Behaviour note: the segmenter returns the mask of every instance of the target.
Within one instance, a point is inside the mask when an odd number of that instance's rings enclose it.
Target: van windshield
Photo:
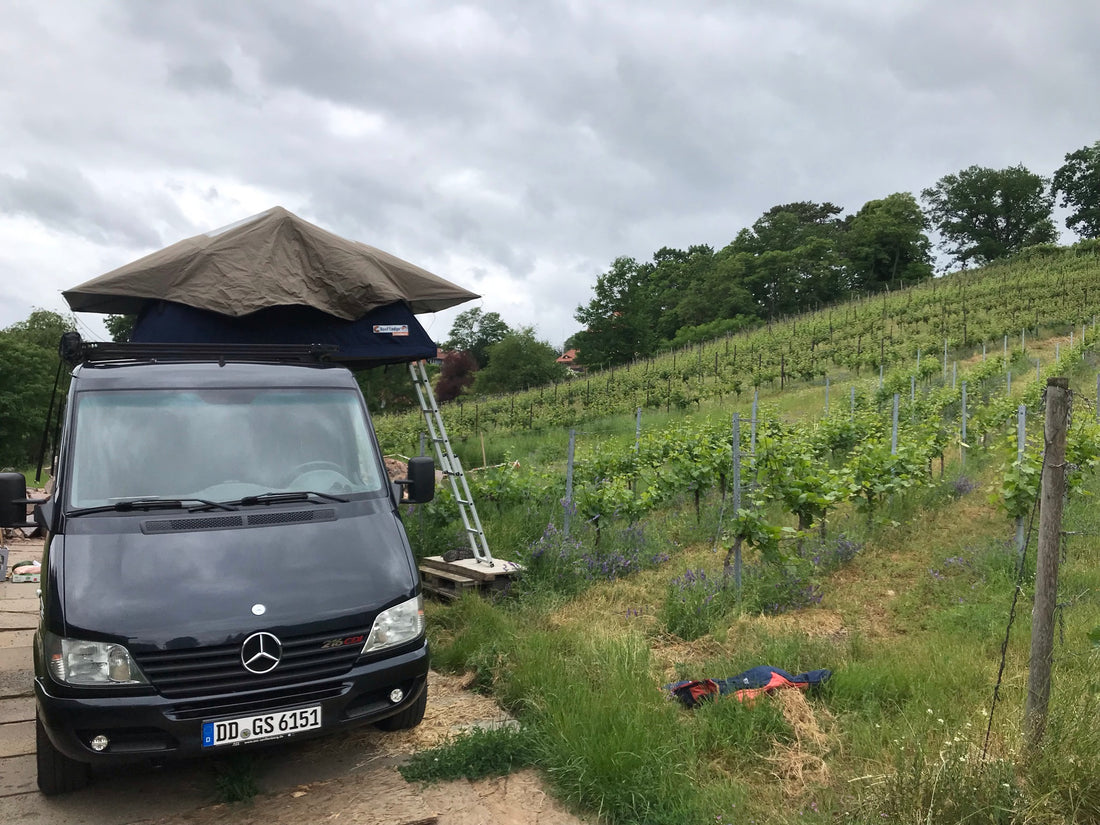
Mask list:
[[[77,395],[68,499],[72,508],[100,507],[123,500],[155,498],[224,501],[273,492],[308,490],[340,496],[384,490],[381,467],[359,398],[353,391],[334,389],[157,389],[153,390],[81,392]]]

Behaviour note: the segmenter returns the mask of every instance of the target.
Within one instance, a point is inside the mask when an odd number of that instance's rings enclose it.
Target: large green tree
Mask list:
[[[479,366],[484,367],[488,362],[490,347],[504,338],[511,330],[498,313],[494,312],[484,313],[481,308],[472,308],[457,315],[452,325],[449,338],[444,345],[445,349],[468,352],[473,356]]]
[[[661,346],[684,340],[684,329],[712,328],[715,323],[755,315],[756,309],[752,295],[745,283],[746,271],[742,262],[723,252],[717,254],[710,245],[694,245],[685,250],[663,248],[654,254],[652,263],[644,270],[647,280],[649,322]]]
[[[887,286],[905,286],[932,276],[931,244],[926,232],[929,222],[911,193],[895,193],[882,199],[869,201],[853,216],[848,219],[842,245],[848,266],[848,287],[857,290],[880,290]]]
[[[839,298],[845,290],[843,264],[839,251],[843,222],[838,216],[842,208],[829,202],[819,203],[805,201],[778,205],[768,210],[748,229],[742,230],[724,252],[733,255],[741,253],[748,255],[745,284],[750,289],[762,315],[769,318],[806,309]]]
[[[577,308],[574,318],[586,327],[574,337],[578,351],[578,362],[586,366],[606,366],[627,362],[637,356],[648,355],[653,352],[657,336],[653,326],[652,294],[649,277],[653,268],[628,257],[620,257],[613,262],[610,270],[598,277],[593,298],[587,305]]]
[[[391,364],[356,371],[355,377],[371,412],[387,411],[392,412],[413,409],[418,406],[418,401],[410,373],[406,364]]]
[[[474,388],[479,393],[511,392],[542,385],[564,378],[567,372],[564,366],[556,362],[558,354],[550,344],[537,339],[532,327],[522,327],[511,332],[498,342],[490,346],[488,366],[476,373]]]
[[[23,468],[36,460],[56,377],[60,375],[64,382],[66,375],[64,368],[59,372],[58,344],[61,334],[76,327],[73,319],[41,309],[33,311],[29,317],[0,331],[0,467]],[[65,383],[58,390],[64,392]]]
[[[1019,165],[999,170],[975,166],[944,176],[933,186],[921,191],[932,223],[943,237],[942,247],[960,263],[981,265],[1015,253],[1027,246],[1056,241],[1057,233],[1052,219],[1053,197],[1044,178]]]
[[[137,315],[124,315],[107,315],[104,320],[104,324],[113,341],[116,342],[129,342],[131,338],[137,319]]]
[[[1061,195],[1061,206],[1073,209],[1066,221],[1067,226],[1083,238],[1100,238],[1100,140],[1091,146],[1087,146],[1066,155],[1064,164],[1054,173],[1052,189],[1054,193]]]
[[[753,257],[744,253],[731,254],[724,250],[710,257],[707,267],[696,268],[682,290],[671,314],[675,324],[670,335],[666,333],[664,340],[676,347],[707,339],[751,325],[758,316],[758,308],[748,285],[748,279],[752,269]]]

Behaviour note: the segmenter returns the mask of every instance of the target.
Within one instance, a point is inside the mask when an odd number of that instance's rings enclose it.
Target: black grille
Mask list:
[[[144,533],[158,533],[242,528],[248,526],[253,527],[335,520],[336,516],[334,508],[299,510],[258,513],[247,515],[247,522],[243,515],[210,516],[206,517],[151,520],[143,523],[142,528]]]
[[[221,716],[243,715],[249,713],[259,713],[269,710],[277,710],[291,706],[317,703],[340,696],[347,692],[348,687],[346,683],[339,684],[321,689],[304,691],[297,687],[276,689],[229,698],[221,695],[215,699],[199,699],[192,701],[186,701],[165,712],[172,720],[183,721]]]
[[[215,516],[214,517],[179,519],[169,519],[143,522],[142,528],[145,533],[157,533],[178,531],[211,530],[237,528],[244,526],[243,518],[239,515]]]
[[[283,655],[278,665],[269,673],[258,675],[245,670],[241,660],[241,644],[178,650],[134,653],[134,657],[150,682],[166,697],[195,697],[223,693],[271,689],[318,679],[337,678],[347,673],[358,657],[363,642],[328,648],[321,646],[329,640],[368,635],[369,629],[282,639]]]
[[[304,510],[262,513],[248,516],[248,525],[253,526],[262,526],[279,524],[309,522],[314,521],[327,521],[335,519],[335,511],[331,509],[323,509],[319,510]]]

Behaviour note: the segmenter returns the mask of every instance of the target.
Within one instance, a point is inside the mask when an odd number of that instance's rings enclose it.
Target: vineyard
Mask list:
[[[914,376],[923,382],[937,374],[949,379],[955,361],[965,361],[980,353],[1008,355],[1026,349],[1028,337],[1064,334],[1092,325],[1100,307],[1100,243],[1085,240],[1072,247],[1036,247],[1006,261],[977,270],[960,272],[902,291],[865,298],[619,368],[573,378],[566,382],[501,397],[460,399],[445,406],[444,414],[451,436],[460,441],[484,433],[571,427],[636,410],[691,411],[713,402],[734,403],[756,390],[771,391],[830,380],[835,384],[883,374],[894,387]],[[408,454],[415,450],[421,426],[417,413],[376,416],[377,431],[385,449]]]
[[[1100,308],[1100,247],[1086,244],[1063,250],[1037,250],[1007,263],[955,276],[898,294],[860,301],[611,373],[501,399],[445,407],[450,436],[472,457],[477,452],[470,427],[491,428],[499,439],[517,409],[515,428],[556,430],[559,443],[567,422],[598,427],[597,417],[636,412],[638,425],[635,436],[582,433],[574,462],[566,468],[564,451],[537,461],[509,462],[469,474],[475,499],[498,511],[520,506],[543,513],[544,523],[593,527],[597,546],[608,525],[630,525],[688,497],[698,517],[704,497],[719,494],[726,521],[717,528],[734,556],[739,577],[742,545],[781,565],[787,558],[779,546],[818,525],[823,532],[831,511],[859,512],[870,524],[885,501],[935,481],[934,465],[988,448],[1004,463],[998,492],[1005,513],[1020,524],[1038,488],[1038,453],[1035,446],[1044,376],[1073,372],[1092,349],[1097,331],[1091,310]],[[671,386],[674,367],[681,414],[665,426],[640,428],[644,407],[627,391]],[[1093,414],[1075,416],[1068,447],[1076,468],[1090,469],[1100,451],[1100,435]],[[795,392],[824,394],[820,413],[788,422],[776,407],[756,403],[767,382],[780,385],[770,395],[777,402]],[[461,521],[446,489],[420,518],[436,526],[425,543],[461,545],[461,537],[446,528]],[[408,451],[420,420],[406,416],[378,417],[378,431],[388,447],[396,440]],[[516,533],[500,532],[491,517],[487,528],[491,540],[530,545],[536,521]],[[1043,331],[1061,335],[1044,362],[1029,352],[1028,337]],[[1022,449],[1015,425],[1021,406],[1032,421],[1030,449]],[[732,406],[743,391],[753,408],[739,413],[736,440],[723,399]],[[756,362],[752,390],[743,388],[737,352]],[[870,356],[861,341],[877,334],[877,352]],[[789,364],[806,371],[799,380],[787,379]],[[808,375],[811,365],[837,377],[819,376]],[[779,376],[764,371],[779,363]],[[688,405],[682,393],[695,391]]]
[[[983,446],[1008,457],[1001,472],[1001,502],[1006,515],[1016,520],[1025,516],[1037,494],[1042,392],[1046,376],[1077,372],[1091,345],[1092,326],[1076,331],[1074,344],[1056,345],[1058,357],[1038,367],[1020,349],[974,362],[944,382],[938,365],[931,379],[900,371],[856,385],[831,412],[818,418],[787,423],[772,409],[761,408],[757,420],[746,419],[735,442],[729,421],[681,419],[668,426],[640,433],[633,441],[618,436],[591,439],[570,468],[572,490],[566,489],[561,461],[545,466],[506,464],[470,474],[475,499],[498,508],[521,506],[552,513],[559,502],[578,520],[594,528],[596,544],[608,523],[633,523],[688,496],[698,517],[703,496],[720,494],[724,502],[735,473],[742,479],[723,534],[729,546],[750,545],[767,561],[784,561],[778,545],[785,532],[800,534],[826,522],[830,511],[847,504],[871,523],[882,503],[911,489],[933,484],[949,450],[953,457],[979,452]],[[1092,407],[1079,405],[1069,434],[1070,484],[1084,476],[1100,458],[1100,427]],[[437,525],[459,524],[458,513],[446,490],[430,508]],[[1032,435],[1023,451],[1015,449],[1020,408],[1030,413]]]
[[[525,566],[510,592],[494,603],[474,596],[428,607],[434,666],[465,673],[520,718],[519,732],[454,742],[453,751],[424,753],[426,766],[460,758],[483,766],[496,753],[526,754],[562,799],[611,823],[766,822],[1085,823],[1100,821],[1096,673],[1100,612],[1096,599],[1100,518],[1085,501],[1100,488],[1094,471],[1100,456],[1100,327],[1100,252],[1093,246],[1039,250],[1000,265],[956,275],[902,293],[866,299],[620,369],[513,396],[449,404],[443,415],[466,465],[487,464],[467,474],[494,555]],[[1019,725],[1027,666],[1027,600],[1036,568],[1028,537],[1040,481],[1045,386],[1052,376],[1069,376],[1074,400],[1066,454],[1068,493],[1055,691],[1046,751],[1025,754]],[[738,672],[766,662],[794,672],[828,666],[835,674],[818,695],[751,707],[718,700],[685,716],[652,686]],[[432,503],[412,507],[404,519],[415,551],[423,556],[464,546],[455,504],[444,488]],[[378,416],[383,448],[408,454],[418,449],[419,418]]]

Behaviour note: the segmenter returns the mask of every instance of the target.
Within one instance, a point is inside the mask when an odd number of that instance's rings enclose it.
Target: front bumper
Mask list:
[[[38,675],[35,685],[39,716],[53,745],[68,757],[83,762],[100,764],[148,759],[172,759],[207,754],[223,754],[239,747],[252,747],[290,739],[306,739],[348,727],[372,723],[400,712],[418,700],[427,685],[428,648],[425,642],[417,649],[357,666],[340,678],[320,680],[272,690],[227,693],[193,699],[170,699],[157,695],[134,695],[81,698],[51,694],[52,681]],[[320,704],[322,727],[284,737],[210,748],[202,748],[202,723]],[[108,736],[111,745],[100,753],[89,747],[92,739],[100,734]],[[401,688],[405,698],[395,705],[389,697],[393,688]]]

